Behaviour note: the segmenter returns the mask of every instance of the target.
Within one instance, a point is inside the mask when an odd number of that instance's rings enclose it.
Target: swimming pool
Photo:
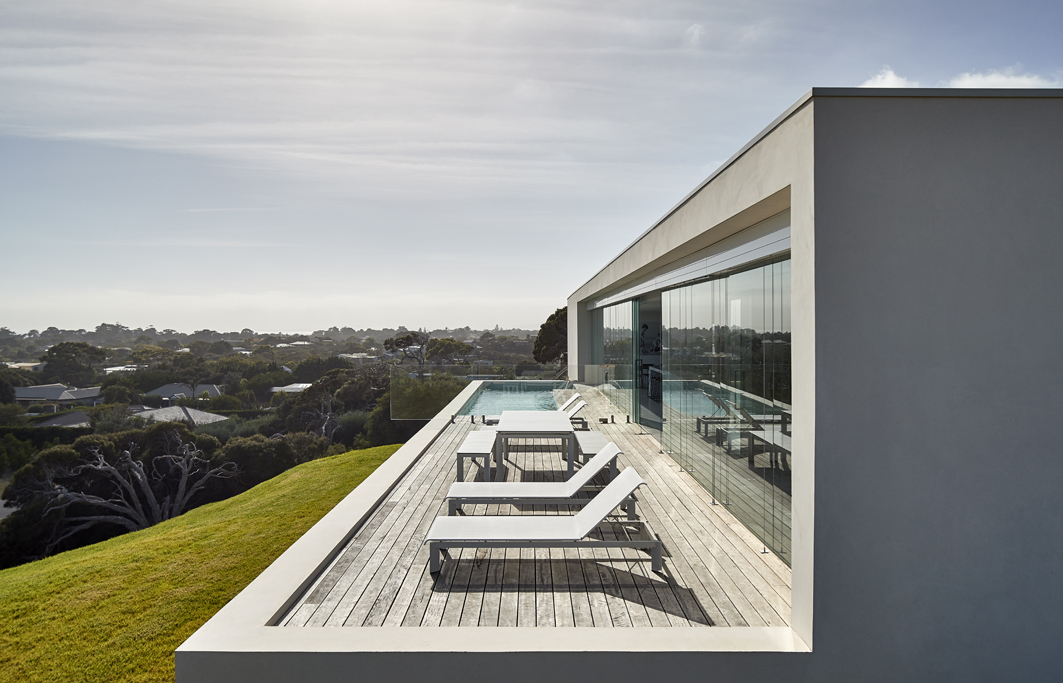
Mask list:
[[[458,413],[462,415],[498,415],[505,410],[538,410],[542,411],[557,410],[558,404],[554,397],[554,390],[568,388],[568,382],[560,381],[485,381],[478,390],[466,403]]]

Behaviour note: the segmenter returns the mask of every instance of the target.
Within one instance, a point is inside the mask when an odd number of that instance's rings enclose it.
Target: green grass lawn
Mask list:
[[[301,465],[236,497],[198,508],[154,527],[29,564],[0,571],[0,681],[174,681],[173,650],[246,585],[399,447],[385,446],[326,458]]]

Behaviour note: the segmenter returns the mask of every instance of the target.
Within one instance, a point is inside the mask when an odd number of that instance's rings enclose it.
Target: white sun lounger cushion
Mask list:
[[[618,445],[610,442],[568,480],[563,482],[456,482],[451,485],[446,497],[467,499],[476,498],[500,499],[543,498],[570,498],[576,495],[582,487],[587,486],[597,473],[609,467],[609,463],[621,453]]]
[[[567,410],[574,402],[580,399],[580,395],[578,392],[573,394],[570,398],[566,400],[564,404],[558,409],[563,412]]]
[[[625,502],[636,489],[644,483],[637,471],[629,467],[618,476],[575,516],[541,516],[519,515],[479,517],[437,517],[428,532],[424,542],[440,541],[577,541],[586,537],[615,509]]]
[[[574,416],[588,404],[585,401],[581,400],[574,405],[567,411],[567,415],[571,420]]]

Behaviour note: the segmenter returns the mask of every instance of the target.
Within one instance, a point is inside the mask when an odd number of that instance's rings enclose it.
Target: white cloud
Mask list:
[[[898,88],[914,88],[919,87],[919,81],[910,80],[897,74],[886,64],[878,74],[862,83],[859,87]]]
[[[1038,75],[1018,73],[1016,66],[999,70],[991,70],[985,73],[977,72],[965,72],[954,77],[946,83],[947,87],[958,88],[1048,88],[1057,87],[1061,84],[1058,79],[1050,80]]]
[[[705,28],[700,24],[694,24],[686,29],[685,36],[685,40],[688,45],[692,47],[697,47],[700,43],[702,38],[705,34]]]

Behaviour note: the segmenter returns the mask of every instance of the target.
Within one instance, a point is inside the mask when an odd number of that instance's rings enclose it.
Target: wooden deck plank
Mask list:
[[[765,564],[760,561],[750,562],[744,557],[749,555],[748,544],[734,543],[732,539],[722,538],[718,532],[713,538],[728,550],[723,554],[738,561],[733,568],[725,563],[718,566],[726,574],[718,578],[728,594],[735,593],[739,602],[745,597],[744,593],[751,593],[742,611],[752,613],[734,625],[744,625],[748,621],[757,624],[765,623],[777,625],[783,611],[787,621],[789,616],[788,585],[786,580],[787,597],[780,602],[778,591],[779,581],[767,581],[751,567]],[[645,448],[632,448],[632,453],[638,456],[634,463],[650,484],[650,495],[659,490],[674,490],[677,486],[684,489],[685,495],[667,497],[677,505],[684,508],[683,518],[692,515],[701,515],[701,521],[716,524],[718,520],[705,517],[705,505],[691,505],[692,501],[705,493],[699,485],[675,479],[665,481],[660,478],[667,473],[664,468],[654,466],[649,460],[655,457],[653,450]],[[602,430],[611,432],[614,440],[635,441],[634,435],[622,433],[614,424]],[[733,525],[725,525],[724,536],[735,534]],[[683,531],[690,539],[697,539],[700,534],[692,533],[688,528]],[[761,592],[771,597],[771,607],[761,599]],[[718,547],[711,554],[720,555]],[[631,428],[628,424],[619,429]],[[682,520],[679,526],[685,526]]]
[[[497,626],[502,627],[516,627],[518,623],[518,603],[521,587],[519,579],[520,563],[520,550],[511,548],[503,549],[504,557],[502,565],[502,578],[499,590],[500,599]]]
[[[689,511],[683,509],[683,512],[670,518],[679,532],[677,535],[689,539],[691,545],[695,548],[701,547],[706,551],[701,560],[708,560],[711,574],[736,606],[741,615],[736,622],[728,623],[734,626],[758,626],[765,625],[750,601],[752,596],[742,594],[738,586],[742,581],[739,570],[725,557],[720,557],[720,553],[705,549],[703,543],[689,529],[686,517]],[[659,523],[663,520],[659,517],[655,520]]]
[[[776,601],[775,586],[752,568],[753,564],[743,557],[739,546],[731,536],[735,531],[729,526],[722,530],[715,526],[719,518],[710,518],[702,506],[692,505],[681,497],[670,497],[667,506],[672,508],[675,513],[671,518],[679,537],[693,539],[692,549],[703,554],[711,554],[714,560],[723,556],[731,561],[721,560],[717,566],[724,571],[728,579],[733,582],[739,594],[745,596],[768,625],[785,625],[777,623],[778,611],[784,609],[788,612],[788,599],[785,603]],[[686,482],[676,480],[665,482],[659,469],[643,466],[649,472],[648,479],[661,486],[682,487],[690,494],[695,493]],[[705,548],[706,530],[709,538],[718,545],[714,548]],[[700,522],[700,534],[694,532],[690,522],[695,519]],[[726,552],[720,553],[720,548],[726,548]],[[647,495],[654,495],[652,489]]]
[[[444,496],[454,478],[454,451],[468,432],[481,426],[461,421],[447,427],[306,594],[280,622],[286,626],[457,626],[624,627],[628,626],[783,625],[789,621],[789,568],[774,555],[760,555],[760,542],[721,505],[712,506],[712,495],[636,425],[623,423],[599,424],[597,416],[621,413],[595,390],[579,387],[588,421],[622,448],[621,466],[634,466],[648,483],[640,489],[638,511],[661,537],[665,547],[664,572],[651,573],[647,554],[629,549],[511,549],[451,550],[438,577],[427,572],[428,551],[422,540],[435,517],[446,513]],[[567,466],[557,441],[539,439],[516,439],[505,465],[506,481],[563,481]],[[569,506],[467,506],[464,513],[481,515],[574,515],[580,508]],[[735,487],[757,486],[756,473],[736,478]],[[466,482],[483,478],[480,466],[466,466]],[[777,533],[790,533],[774,516],[769,518]],[[617,528],[606,528],[602,537],[615,538]],[[561,401],[572,392],[554,392]]]
[[[366,544],[353,566],[361,562],[362,568],[327,617],[315,615],[316,619],[325,618],[325,625],[345,625],[360,626],[377,601],[381,590],[392,570],[404,555],[408,547],[403,539],[412,540],[412,534],[403,534],[408,525],[418,526],[413,520],[418,508],[414,506],[399,506],[393,501],[394,507],[375,534],[379,539],[375,545],[371,542]],[[407,493],[423,499],[432,487],[433,479],[421,480],[431,476],[435,469],[426,466],[415,478]]]

